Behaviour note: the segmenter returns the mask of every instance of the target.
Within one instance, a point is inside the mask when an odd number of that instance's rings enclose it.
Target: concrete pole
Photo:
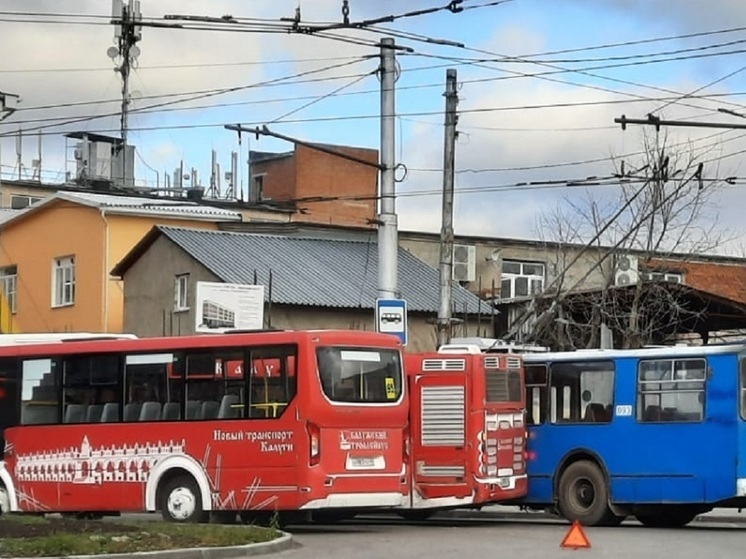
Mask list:
[[[458,102],[457,85],[457,72],[454,68],[446,71],[444,155],[442,218],[440,253],[440,303],[437,323],[438,341],[438,346],[449,343],[451,335],[451,317],[453,248],[454,239],[453,220],[454,177],[456,128],[457,118],[456,110]]]
[[[397,218],[395,206],[395,182],[394,177],[395,155],[395,60],[394,39],[386,38],[381,41],[381,145],[380,161],[381,165],[380,208],[378,219],[378,293],[380,298],[398,298],[398,239]]]

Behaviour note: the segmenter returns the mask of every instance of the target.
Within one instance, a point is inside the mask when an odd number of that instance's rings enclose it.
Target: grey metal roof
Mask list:
[[[91,192],[61,192],[56,194],[55,198],[65,199],[93,206],[105,208],[111,212],[141,215],[157,215],[164,216],[171,215],[178,218],[207,218],[222,221],[241,221],[241,216],[240,212],[228,210],[184,200],[169,200],[140,197],[103,194]]]
[[[373,308],[377,296],[378,250],[375,238],[370,242],[287,237],[218,231],[208,231],[159,226],[159,231],[226,283],[253,284],[255,270],[260,284],[268,285],[270,270],[272,274],[272,301],[281,304],[344,308]],[[439,306],[439,272],[404,249],[398,248],[398,285],[402,298],[406,300],[409,311],[437,313]],[[451,294],[456,314],[491,313],[489,305],[458,284],[454,284]]]

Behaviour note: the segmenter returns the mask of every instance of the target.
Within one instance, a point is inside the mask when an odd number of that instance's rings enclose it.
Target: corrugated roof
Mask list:
[[[56,195],[60,198],[102,207],[118,213],[150,214],[167,215],[171,214],[177,217],[197,217],[235,221],[241,221],[241,213],[184,200],[167,200],[142,197],[123,196],[88,192],[64,192]]]
[[[143,197],[125,196],[87,192],[59,191],[41,200],[0,222],[2,226],[17,222],[59,201],[66,201],[92,207],[105,209],[108,213],[144,216],[157,216],[163,218],[186,219],[219,222],[235,222],[242,221],[242,213],[184,200],[167,200]]]
[[[280,304],[343,308],[373,308],[377,297],[378,267],[378,251],[376,239],[369,242],[288,237],[217,231],[207,231],[160,226],[158,230],[226,283],[253,284],[255,270],[259,282],[268,286],[270,270],[272,274],[272,301]],[[401,247],[398,252],[398,285],[402,298],[406,300],[409,311],[437,313],[439,306],[439,272]],[[466,313],[490,312],[490,306],[458,284],[454,284],[452,294],[454,307],[458,314]]]

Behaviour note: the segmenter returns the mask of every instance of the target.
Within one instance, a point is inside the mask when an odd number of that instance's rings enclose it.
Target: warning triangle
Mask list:
[[[568,532],[565,536],[560,545],[560,547],[565,548],[579,549],[584,548],[590,548],[591,546],[590,542],[578,520],[574,520]]]

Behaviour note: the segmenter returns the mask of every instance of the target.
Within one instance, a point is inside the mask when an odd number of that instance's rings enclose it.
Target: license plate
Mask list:
[[[347,470],[383,470],[387,465],[383,456],[347,456],[345,465]]]
[[[350,459],[350,465],[354,468],[374,468],[376,464],[374,458],[356,458],[354,457]]]

